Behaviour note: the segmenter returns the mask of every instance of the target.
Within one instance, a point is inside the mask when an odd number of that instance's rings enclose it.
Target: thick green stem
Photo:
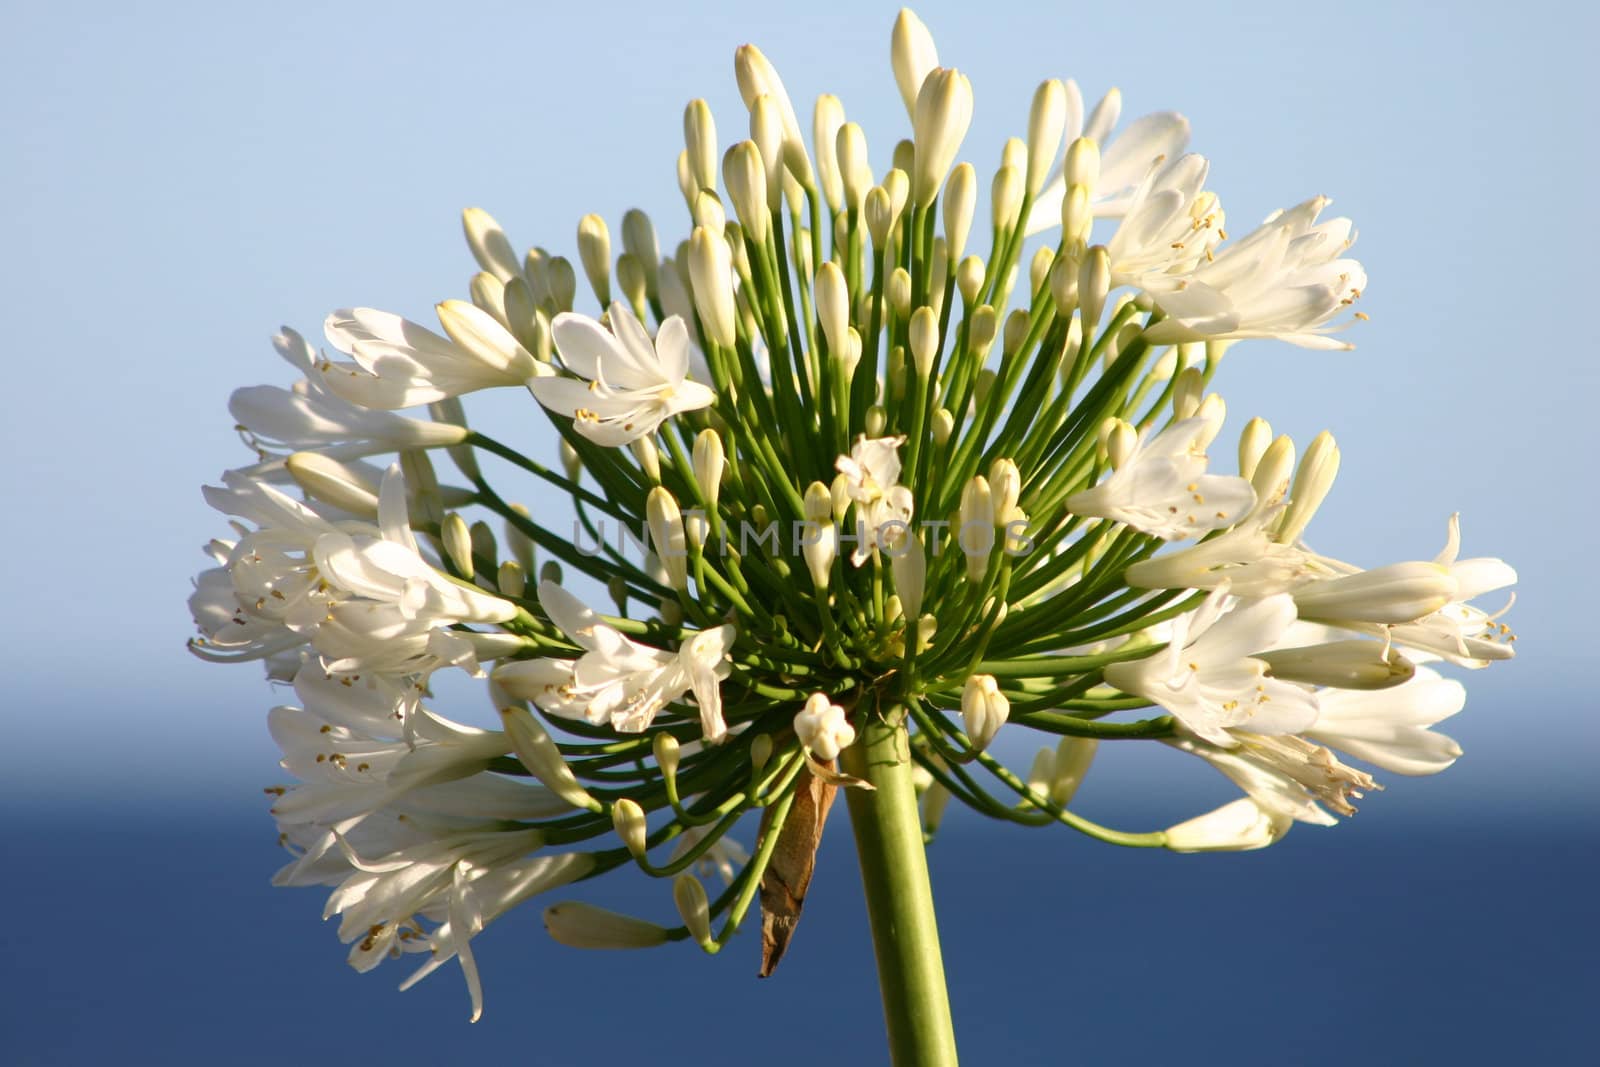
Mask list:
[[[861,868],[893,1064],[897,1067],[941,1067],[958,1063],[905,727],[870,720],[862,727],[859,741],[841,755],[842,770],[873,784],[874,790],[848,788],[846,793]]]

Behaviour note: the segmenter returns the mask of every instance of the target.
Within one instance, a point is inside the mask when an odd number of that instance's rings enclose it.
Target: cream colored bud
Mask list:
[[[755,736],[750,743],[749,756],[752,770],[758,772],[764,768],[770,760],[773,752],[773,743],[770,736],[763,733]]]
[[[813,178],[804,150],[804,144],[797,116],[785,87],[777,71],[761,51],[751,43],[737,49],[735,55],[735,72],[742,100],[748,109],[755,110],[759,98],[764,95],[770,97],[776,107],[781,120],[784,141],[798,149],[795,171],[796,177],[803,185],[811,186]]]
[[[955,539],[966,560],[968,581],[981,582],[987,572],[989,560],[995,545],[996,512],[993,491],[986,477],[979,475],[970,479],[963,488],[958,513],[958,528],[955,532]]]
[[[844,273],[837,263],[830,260],[823,263],[817,272],[814,287],[814,294],[818,320],[831,353],[838,354],[849,326],[850,313],[847,283]]]
[[[974,379],[973,392],[974,403],[981,407],[986,401],[997,380],[997,373],[992,368],[983,368]]]
[[[908,317],[911,309],[911,278],[909,273],[904,267],[896,267],[890,274],[885,285],[885,298],[896,319],[903,321]]]
[[[883,435],[886,427],[887,419],[887,413],[883,406],[875,404],[868,408],[865,414],[864,426],[867,436],[875,438]]]
[[[884,378],[888,402],[897,403],[905,392],[906,380],[906,354],[903,346],[895,345],[890,350],[886,363]]]
[[[689,267],[695,304],[708,340],[721,347],[730,349],[735,347],[737,332],[731,249],[720,233],[715,233],[702,226],[694,229],[690,242]]]
[[[1054,771],[1054,754],[1050,748],[1042,748],[1037,751],[1027,776],[1026,785],[1030,793],[1047,800]]]
[[[940,407],[934,411],[931,422],[932,433],[935,444],[941,447],[947,445],[954,431],[954,419],[952,414],[948,409]]]
[[[769,95],[763,94],[754,101],[750,110],[750,139],[756,145],[764,170],[767,211],[777,211],[782,201],[784,172],[784,127],[777,103]]]
[[[1069,145],[1063,167],[1063,180],[1068,187],[1078,186],[1083,188],[1092,196],[1098,182],[1101,162],[1100,147],[1094,139],[1080,136]]]
[[[503,526],[503,532],[508,551],[514,560],[519,563],[526,572],[531,572],[535,565],[535,554],[533,541],[508,518]],[[526,506],[518,503],[510,503],[509,508],[524,519],[529,518],[530,514]]]
[[[1084,186],[1069,186],[1062,201],[1061,216],[1063,231],[1063,239],[1070,248],[1080,248],[1086,245],[1091,233],[1094,219],[1090,194]]]
[[[1288,815],[1270,813],[1248,798],[1241,798],[1208,813],[1169,828],[1164,833],[1166,848],[1178,852],[1234,851],[1259,849],[1278,841],[1293,826],[1293,818]]]
[[[940,345],[938,316],[931,307],[919,307],[911,316],[908,333],[910,352],[913,364],[919,377],[927,378],[931,375]]]
[[[487,313],[503,326],[507,326],[507,320],[504,299],[505,284],[487,271],[481,271],[474,275],[469,284],[469,293],[472,304]]]
[[[600,804],[581,785],[566,763],[558,747],[544,728],[527,708],[513,705],[501,708],[502,723],[507,740],[517,758],[532,776],[561,799],[572,806],[598,812],[602,810]]]
[[[645,273],[639,260],[630,253],[625,252],[617,258],[615,269],[617,285],[624,299],[637,316],[643,317],[647,313],[645,309],[649,294]]]
[[[915,171],[913,175],[913,195],[918,206],[927,206],[936,198],[970,125],[973,108],[973,95],[970,81],[956,69],[936,68],[924,80],[917,97],[913,121],[916,148]]]
[[[863,346],[859,333],[852,327],[846,331],[846,341],[841,351],[835,354],[835,358],[838,362],[845,382],[851,381],[861,357]]]
[[[1051,266],[1049,282],[1051,297],[1056,306],[1058,315],[1069,316],[1077,306],[1078,288],[1081,271],[1080,262],[1070,254],[1058,257]],[[1081,323],[1074,317],[1071,324],[1078,326],[1081,335]]]
[[[676,175],[680,193],[691,210],[698,195],[702,191],[694,172],[689,153],[685,150],[679,152],[676,164]]]
[[[664,778],[669,781],[675,778],[680,760],[681,751],[680,744],[672,734],[663,731],[656,734],[652,742],[653,753]]]
[[[563,256],[553,256],[546,262],[546,276],[550,300],[555,313],[571,311],[573,307],[577,288],[576,272],[571,262]]]
[[[696,196],[691,213],[696,226],[704,227],[713,233],[723,234],[727,227],[727,214],[721,201],[713,192],[701,191]],[[730,191],[730,199],[734,195]]]
[[[723,157],[723,177],[730,201],[747,235],[758,244],[764,243],[770,230],[770,218],[768,202],[768,178],[760,150],[755,142],[747,140],[734,145]]]
[[[462,221],[464,233],[472,255],[483,271],[487,272],[503,283],[521,273],[519,260],[501,227],[489,213],[479,208],[468,208],[463,211]]]
[[[1194,447],[1202,451],[1208,448],[1220,431],[1226,416],[1226,403],[1221,395],[1213,393],[1205,396],[1196,410],[1195,416],[1203,421],[1203,425],[1195,437]]]
[[[1008,231],[1018,223],[1018,217],[1025,189],[1025,174],[1021,169],[1013,167],[1001,167],[995,174],[991,188],[992,221],[994,226],[1003,231]]]
[[[897,229],[905,207],[908,202],[911,185],[907,172],[897,167],[892,169],[885,175],[882,183],[883,187],[889,194],[892,207],[892,226]]]
[[[694,475],[702,496],[710,509],[715,510],[719,497],[721,484],[726,464],[724,444],[721,437],[716,430],[709,428],[700,431],[693,444],[692,461]]]
[[[959,262],[965,249],[975,213],[977,190],[977,178],[975,170],[970,163],[963,162],[955,166],[946,182],[942,207],[946,245],[946,264]]]
[[[918,17],[907,8],[901,8],[891,33],[891,68],[908,114],[914,120],[919,93],[927,77],[938,65],[937,51],[931,34]]]
[[[1446,568],[1432,562],[1408,561],[1337,577],[1308,582],[1291,589],[1299,616],[1303,620],[1336,623],[1358,622],[1385,625],[1397,625],[1412,622],[1441,609],[1454,600],[1459,590],[1459,584]]]
[[[545,908],[543,915],[546,931],[556,943],[575,948],[601,950],[646,948],[664,944],[669,935],[666,929],[648,921],[577,901],[563,901]]]
[[[1119,470],[1133,454],[1138,442],[1138,432],[1128,421],[1118,418],[1109,418],[1101,425],[1101,437],[1107,461],[1113,470]]]
[[[986,358],[989,350],[996,336],[998,324],[995,309],[989,305],[980,305],[969,317],[968,335],[969,345],[974,355],[980,360]]]
[[[994,460],[989,469],[988,479],[992,495],[996,526],[1003,528],[1020,517],[1019,503],[1022,486],[1020,472],[1015,462],[1011,458],[1001,457]]]
[[[1336,477],[1340,461],[1340,453],[1331,434],[1323,430],[1309,445],[1295,475],[1289,505],[1285,511],[1282,523],[1275,536],[1276,541],[1283,544],[1293,544],[1298,540],[1330,490]]]
[[[421,449],[405,449],[400,452],[400,463],[405,484],[408,489],[408,510],[412,521],[421,524],[437,524],[443,522],[444,512],[439,483],[432,463],[427,452]]]
[[[445,555],[452,567],[461,577],[470,580],[475,576],[472,554],[471,534],[467,523],[460,515],[452,513],[446,516],[441,526],[441,540]]]
[[[626,251],[636,259],[644,276],[647,296],[654,299],[658,294],[658,266],[661,256],[656,232],[647,214],[639,209],[631,209],[624,214],[622,227],[623,245]]]
[[[604,219],[596,214],[588,214],[581,219],[578,226],[577,239],[579,254],[586,276],[597,299],[602,306],[608,306],[611,302],[610,278],[611,246],[609,231]]]
[[[378,488],[356,469],[318,452],[300,451],[292,454],[285,460],[285,468],[306,495],[363,518],[377,519],[379,503]]]
[[[559,453],[561,465],[568,480],[575,483],[579,481],[583,468],[581,458],[573,445],[565,440],[561,440],[559,447]]]
[[[838,159],[838,132],[845,120],[845,113],[839,98],[831,94],[822,94],[817,98],[813,123],[813,142],[817,156],[816,165],[822,192],[831,211],[838,212],[844,201],[844,183]]]
[[[1098,742],[1091,738],[1064,737],[1058,744],[1054,756],[1048,797],[1055,806],[1064,808],[1068,806],[1078,790],[1096,753]]]
[[[1250,477],[1258,501],[1267,506],[1281,502],[1287,494],[1295,466],[1296,451],[1292,439],[1287,435],[1280,435],[1264,450]]]
[[[1054,250],[1048,247],[1039,247],[1031,258],[1029,269],[1029,293],[1036,293],[1041,291],[1048,279],[1056,259]]]
[[[814,264],[810,228],[801,226],[797,231],[791,244],[791,264],[797,277],[808,277],[814,275]]]
[[[716,186],[718,149],[715,122],[709,105],[704,99],[694,99],[686,106],[684,117],[684,135],[690,175],[696,189],[713,190]]]
[[[1015,137],[1009,137],[1002,147],[1001,166],[1014,168],[1021,175],[1025,175],[1027,163],[1027,147],[1024,141]]]
[[[1203,397],[1206,383],[1202,372],[1197,368],[1190,367],[1180,372],[1174,388],[1172,401],[1174,418],[1180,421],[1194,417],[1198,412]]]
[[[647,522],[656,553],[667,573],[668,585],[681,592],[687,590],[687,543],[680,510],[676,500],[670,491],[658,485],[647,496]]]
[[[800,744],[818,760],[828,763],[837,758],[842,750],[854,743],[856,732],[847,719],[844,709],[831,701],[826,694],[817,691],[808,697],[802,709],[793,719],[793,727]]]
[[[973,749],[980,752],[986,749],[1009,716],[1009,700],[1000,691],[995,677],[985,674],[968,675],[963,687],[961,706],[964,728]]]
[[[962,259],[957,267],[956,278],[956,288],[961,296],[964,306],[969,308],[973,306],[978,296],[985,277],[986,269],[984,262],[980,257],[973,255]]]
[[[1097,245],[1088,249],[1080,269],[1078,299],[1079,312],[1084,325],[1085,337],[1091,336],[1090,327],[1097,326],[1111,285],[1111,272],[1109,255],[1105,246]]]
[[[915,159],[915,147],[914,142],[908,139],[902,139],[896,142],[892,155],[891,167],[909,175],[913,172]]]
[[[628,798],[622,798],[614,802],[611,812],[615,830],[632,856],[640,862],[646,861],[648,828],[645,812],[636,802]]]
[[[924,548],[920,540],[911,531],[902,531],[893,539],[893,543],[885,547],[884,554],[889,556],[895,591],[900,600],[905,618],[914,619],[921,615],[925,592],[927,563]]]
[[[1026,188],[1030,196],[1036,195],[1043,186],[1060,149],[1067,116],[1067,92],[1061,80],[1051,79],[1042,83],[1035,92],[1030,109],[1027,141],[1028,153],[1026,177]]]
[[[1025,309],[1017,308],[1007,315],[1003,329],[1002,348],[1003,358],[1009,360],[1020,351],[1029,334],[1031,327],[1030,315]]]
[[[951,798],[949,790],[935,780],[927,789],[922,798],[921,807],[922,824],[925,836],[930,838],[937,833]]]
[[[867,194],[863,208],[863,213],[874,249],[879,252],[883,250],[894,221],[894,212],[891,195],[882,187],[877,185]]]
[[[1239,443],[1239,464],[1240,476],[1249,479],[1253,477],[1262,456],[1272,441],[1272,431],[1269,423],[1260,417],[1254,417],[1247,423],[1241,432]]]
[[[508,560],[500,564],[496,577],[496,588],[503,597],[521,598],[525,595],[527,584],[527,570],[514,560]]]
[[[1376,690],[1400,685],[1414,677],[1416,669],[1414,664],[1384,641],[1353,639],[1300,648],[1280,649],[1255,653],[1256,657],[1267,662],[1271,674],[1280,679],[1314,685],[1356,690]]]
[[[701,947],[709,950],[713,944],[709,903],[703,886],[693,874],[685,872],[677,876],[673,884],[673,897],[681,918],[690,935]]]
[[[539,360],[539,353],[535,348],[535,324],[541,312],[528,281],[519,275],[511,279],[505,284],[502,295],[506,326],[519,343]]]
[[[658,449],[650,437],[640,437],[629,444],[630,450],[638,461],[648,481],[655,485],[659,485],[661,481],[661,473]]]
[[[844,202],[849,209],[858,210],[862,208],[866,197],[875,182],[868,157],[868,149],[864,131],[858,123],[846,122],[838,130],[836,141],[836,153],[843,184]]]

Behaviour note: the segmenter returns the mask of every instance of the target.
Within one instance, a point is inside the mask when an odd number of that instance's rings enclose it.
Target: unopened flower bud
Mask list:
[[[1239,446],[1239,462],[1240,476],[1249,479],[1253,477],[1262,456],[1272,441],[1272,434],[1270,424],[1260,417],[1256,417],[1247,422],[1240,435]]]
[[[908,8],[902,8],[893,27],[891,38],[891,67],[908,114],[914,120],[919,93],[929,73],[938,66],[938,57],[933,39],[926,26]]]
[[[428,453],[421,449],[405,449],[400,452],[400,464],[405,484],[409,490],[408,509],[412,521],[424,524],[437,524],[443,522],[444,512],[439,483],[432,463]]]
[[[986,749],[1009,716],[1010,702],[1000,691],[995,677],[985,674],[968,675],[964,684],[961,703],[964,729],[975,753]]]
[[[723,234],[727,228],[727,215],[722,203],[714,192],[703,190],[695,194],[691,214],[695,225],[703,227],[716,234]]]
[[[531,572],[534,568],[535,562],[534,543],[512,520],[507,519],[503,528],[504,537],[508,551],[514,560],[519,563],[525,572]],[[510,503],[509,508],[523,518],[529,518],[530,514],[526,506],[518,503]]]
[[[658,484],[647,496],[647,522],[656,553],[667,573],[668,585],[681,592],[687,590],[687,544],[680,509],[671,492]]]
[[[1293,544],[1298,540],[1331,488],[1337,474],[1340,461],[1340,452],[1331,434],[1323,430],[1309,445],[1295,475],[1289,505],[1274,539],[1281,544]]]
[[[1295,463],[1295,447],[1289,435],[1280,435],[1265,449],[1250,476],[1252,487],[1258,500],[1266,507],[1282,501],[1287,494]]]
[[[1018,308],[1008,314],[1003,329],[1002,348],[1003,358],[1008,361],[1019,352],[1031,329],[1031,319],[1028,311]]]
[[[896,143],[892,155],[892,169],[898,169],[909,176],[914,169],[915,157],[915,147],[914,142],[908,139],[902,139]]]
[[[673,896],[681,917],[692,938],[703,948],[709,948],[713,943],[711,933],[711,923],[709,903],[703,886],[693,874],[685,872],[678,875],[673,884]]]
[[[501,708],[503,729],[514,754],[532,776],[568,804],[597,812],[601,810],[600,804],[582,786],[566,763],[553,739],[527,708],[513,705]]]
[[[908,618],[914,619],[921,615],[926,583],[926,556],[921,541],[908,530],[902,530],[885,549],[885,554],[889,556],[896,594],[900,601],[903,613]]]
[[[607,307],[611,303],[610,280],[611,245],[608,227],[602,217],[596,214],[588,214],[580,220],[577,236],[579,254],[587,279],[600,304]]]
[[[641,469],[650,483],[659,486],[661,479],[659,452],[653,441],[647,437],[640,437],[629,443],[630,450],[639,462]]]
[[[576,273],[571,262],[564,257],[554,256],[548,260],[546,270],[549,297],[555,313],[571,311],[573,307],[576,293]],[[609,301],[602,301],[603,305]]]
[[[756,111],[760,97],[767,95],[775,106],[780,119],[785,144],[791,147],[791,168],[800,184],[810,187],[813,179],[797,117],[786,89],[778,73],[759,48],[750,43],[737,48],[735,55],[735,72],[741,96],[747,108]]]
[[[1049,791],[1049,797],[1052,803],[1063,808],[1068,806],[1078,790],[1095,755],[1098,742],[1091,738],[1064,737],[1059,743],[1054,756]]]
[[[475,573],[472,556],[471,535],[468,525],[460,515],[453,513],[445,517],[441,525],[441,540],[445,554],[453,569],[463,578],[471,580]]]
[[[1101,426],[1100,432],[1107,461],[1113,470],[1119,470],[1131,456],[1138,443],[1138,432],[1128,421],[1118,418],[1108,418]]]
[[[768,203],[768,179],[759,147],[752,141],[747,140],[734,145],[723,157],[723,176],[730,200],[747,235],[758,244],[765,242],[770,227],[770,219]]]
[[[1051,272],[1051,268],[1056,259],[1054,250],[1047,247],[1039,247],[1030,261],[1029,270],[1030,292],[1039,292],[1044,286]]]
[[[648,827],[645,812],[636,802],[628,798],[622,798],[614,802],[611,813],[615,830],[635,860],[642,862],[646,860]]]
[[[996,525],[1003,528],[1018,517],[1019,511],[1018,505],[1022,484],[1019,468],[1012,459],[1003,457],[995,459],[989,468],[988,479],[993,501]]]
[[[704,99],[695,99],[687,105],[684,115],[684,135],[690,174],[697,189],[714,189],[716,185],[717,157],[718,151],[715,123],[708,103]]]
[[[567,440],[562,440],[559,447],[560,461],[567,479],[575,483],[579,481],[583,468],[581,459],[575,448]]]
[[[867,193],[863,207],[863,213],[874,250],[879,252],[883,250],[894,222],[894,211],[891,196],[882,186],[875,186]]]
[[[1080,249],[1086,246],[1091,233],[1094,219],[1091,197],[1087,189],[1081,185],[1068,186],[1062,202],[1061,215],[1064,242],[1071,248]]]
[[[1060,80],[1051,79],[1042,83],[1035,92],[1030,108],[1027,143],[1028,155],[1026,178],[1027,193],[1031,196],[1037,194],[1042,187],[1061,146],[1067,114],[1067,95],[1064,84]]]
[[[1030,793],[1042,798],[1048,798],[1054,770],[1054,752],[1048,748],[1041,748],[1036,753],[1025,782]]]
[[[1049,279],[1051,297],[1056,306],[1058,315],[1069,316],[1077,305],[1081,265],[1079,259],[1070,254],[1057,257],[1052,264]],[[1081,321],[1073,317],[1071,324],[1079,328],[1081,338]]]
[[[1300,619],[1334,623],[1357,622],[1376,624],[1401,624],[1411,622],[1441,609],[1455,598],[1459,585],[1446,568],[1432,562],[1411,561],[1394,564],[1333,578],[1310,581],[1291,590]]]
[[[553,940],[565,946],[583,949],[629,949],[653,947],[665,943],[669,931],[651,922],[577,901],[563,901],[545,908],[543,915],[545,928]]]
[[[975,378],[973,386],[973,395],[974,403],[980,407],[985,404],[997,380],[997,373],[991,368],[983,368]]]
[[[1088,249],[1080,269],[1078,299],[1079,312],[1084,325],[1085,337],[1092,335],[1090,327],[1097,326],[1111,285],[1111,272],[1109,255],[1105,246],[1097,245]]]
[[[753,771],[760,772],[770,760],[773,750],[773,743],[770,736],[764,733],[757,735],[752,739],[749,752],[749,757]]]
[[[1292,817],[1268,812],[1248,798],[1241,798],[1206,814],[1176,825],[1165,831],[1165,842],[1168,849],[1178,852],[1233,851],[1258,849],[1273,843],[1287,833],[1293,823]]]
[[[737,338],[731,249],[721,235],[701,226],[694,229],[690,243],[689,266],[695,304],[709,341],[723,348],[733,349]]]
[[[875,404],[868,408],[865,414],[864,425],[865,431],[868,437],[881,437],[884,433],[887,421],[887,414],[884,406]]]
[[[1198,368],[1190,367],[1179,373],[1173,394],[1172,404],[1175,419],[1181,421],[1194,417],[1197,413],[1203,397],[1206,383],[1203,374]]]
[[[771,96],[763,94],[754,101],[750,109],[750,124],[751,140],[759,150],[759,157],[764,169],[765,206],[768,211],[776,211],[782,204],[784,177],[784,135],[783,122],[778,106]],[[767,231],[762,229],[761,234],[763,240]]]
[[[661,257],[656,232],[647,214],[639,209],[630,209],[623,217],[622,233],[624,249],[637,261],[644,278],[647,297],[653,298],[658,295],[658,266]]]
[[[379,505],[378,488],[356,469],[318,452],[300,451],[292,454],[285,460],[285,468],[307,495],[362,518],[377,519]]]
[[[838,160],[837,145],[838,130],[845,122],[844,110],[839,98],[831,94],[823,94],[817,98],[813,122],[813,143],[817,155],[816,166],[821,189],[831,211],[838,212],[843,204],[844,184]]]
[[[868,157],[868,150],[864,131],[858,123],[847,122],[839,128],[836,138],[836,152],[844,189],[844,202],[849,209],[857,210],[861,209],[874,181]]]
[[[489,213],[478,208],[468,208],[463,211],[463,228],[470,251],[482,270],[489,273],[503,283],[520,274],[520,262],[504,232],[496,221]]]
[[[992,182],[991,193],[992,221],[995,227],[1003,231],[1009,230],[1016,224],[1025,189],[1025,173],[1018,168],[1003,166],[996,173]]]
[[[1279,649],[1256,653],[1256,657],[1266,661],[1273,676],[1281,679],[1315,685],[1357,690],[1377,690],[1403,684],[1415,675],[1416,665],[1382,641],[1351,639],[1301,648]]]
[[[957,541],[966,559],[968,581],[981,582],[987,572],[989,557],[994,547],[996,518],[992,489],[987,479],[980,475],[969,480],[963,488],[958,515]]]
[[[909,315],[911,307],[911,276],[904,267],[895,267],[891,272],[885,285],[885,298],[896,319],[903,321]]]
[[[696,482],[708,507],[715,509],[719,498],[721,483],[725,467],[725,451],[721,437],[716,430],[708,428],[696,435],[693,447],[692,462]]]
[[[937,833],[951,798],[949,790],[935,780],[929,786],[922,798],[921,807],[922,824],[925,837],[931,837]]]
[[[472,304],[490,315],[503,325],[507,324],[504,303],[504,283],[487,271],[481,271],[474,275],[469,284],[469,291]]]
[[[521,598],[525,595],[527,583],[527,570],[514,560],[508,560],[500,564],[496,578],[496,588],[503,597]]]
[[[908,333],[911,359],[919,377],[928,378],[931,374],[939,350],[938,317],[930,307],[920,307],[911,316]]]
[[[985,277],[986,267],[981,257],[974,255],[964,258],[958,265],[956,276],[956,287],[962,298],[963,305],[970,308],[974,305]]]
[[[947,264],[959,261],[965,249],[975,212],[977,189],[977,179],[974,167],[969,163],[962,162],[952,170],[945,185],[942,209],[943,214]]]
[[[935,410],[932,417],[931,425],[933,437],[936,444],[942,447],[948,443],[953,433],[954,427],[954,419],[952,413],[947,409],[942,407]]]
[[[974,356],[980,360],[985,359],[997,334],[998,321],[995,309],[989,305],[980,305],[969,317],[968,336],[969,346]]]
[[[1063,180],[1069,188],[1074,186],[1083,187],[1091,197],[1098,182],[1101,160],[1099,145],[1093,138],[1079,137],[1069,144],[1063,167]]]

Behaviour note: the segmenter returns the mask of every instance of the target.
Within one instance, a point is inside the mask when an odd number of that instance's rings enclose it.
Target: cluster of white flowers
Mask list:
[[[618,948],[690,939],[715,952],[739,927],[804,783],[861,784],[836,770],[868,723],[893,723],[919,771],[927,832],[952,797],[995,819],[1066,825],[1113,843],[1190,851],[1263,847],[1297,821],[1330,824],[1377,782],[1337,754],[1401,775],[1442,771],[1460,750],[1432,726],[1463,708],[1465,690],[1436,667],[1478,668],[1512,655],[1512,634],[1475,600],[1516,580],[1499,559],[1460,559],[1457,519],[1437,557],[1364,569],[1313,552],[1303,535],[1333,484],[1340,452],[1326,433],[1303,450],[1256,418],[1239,433],[1237,474],[1211,469],[1226,407],[1210,386],[1232,342],[1260,337],[1331,349],[1366,284],[1348,219],[1318,220],[1327,200],[1307,200],[1233,239],[1182,115],[1156,112],[1123,125],[1115,90],[1089,110],[1072,81],[1046,80],[1034,95],[1025,138],[1006,141],[990,188],[992,247],[970,253],[979,176],[962,156],[973,86],[941,61],[927,28],[902,11],[890,47],[912,134],[870,164],[865,133],[830,94],[817,99],[808,146],[783,80],[753,45],[734,57],[750,135],[725,151],[704,101],[688,105],[678,173],[689,233],[665,255],[650,219],[628,212],[618,255],[602,218],[579,222],[576,255],[601,317],[574,311],[579,271],[540,246],[520,256],[490,215],[469,209],[465,235],[479,266],[469,298],[438,304],[441,334],[385,311],[336,310],[324,328],[333,359],[285,328],[275,343],[300,380],[238,390],[229,408],[256,456],[205,494],[233,526],[194,585],[195,653],[214,660],[258,660],[297,697],[269,718],[294,784],[269,791],[291,861],[278,882],[335,886],[327,905],[358,969],[411,951],[429,955],[416,977],[457,958],[482,1009],[469,940],[491,920],[538,893],[628,864],[671,878],[682,924],[670,928],[567,901],[546,910],[551,935],[569,945]],[[1144,739],[1192,753],[1236,782],[1245,798],[1161,832],[1131,833],[1092,823],[1069,806],[1099,743]],[[548,465],[468,425],[462,396],[526,387],[560,437],[560,460]],[[434,676],[455,669],[485,681],[496,729],[455,724],[430,708]],[[1027,777],[1015,774],[988,751],[999,730],[1052,734]],[[526,478],[514,504],[490,483],[483,458]],[[765,812],[754,856],[728,836],[743,815]],[[602,616],[566,586],[570,576],[610,595],[617,613]],[[729,883],[710,900],[695,870]],[[447,456],[461,484],[439,480]]]

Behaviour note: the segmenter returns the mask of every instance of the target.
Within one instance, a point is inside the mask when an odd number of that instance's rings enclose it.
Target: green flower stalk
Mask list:
[[[599,317],[581,310],[574,264],[538,246],[521,256],[488,213],[466,211],[466,238],[479,268],[464,299],[439,304],[440,332],[372,308],[335,311],[325,326],[331,357],[286,328],[275,341],[301,380],[239,390],[230,409],[258,456],[206,495],[233,523],[191,598],[203,658],[260,661],[296,695],[269,718],[296,784],[269,790],[290,861],[278,883],[334,886],[328,906],[359,970],[411,952],[426,957],[414,980],[456,958],[482,1011],[470,940],[499,915],[546,892],[623,868],[665,880],[661,923],[562,900],[545,910],[550,934],[565,945],[619,949],[688,941],[717,954],[759,913],[764,973],[793,937],[830,803],[843,788],[857,841],[895,1063],[954,1063],[955,1049],[924,852],[953,799],[994,820],[1067,827],[1113,845],[1195,851],[1261,848],[1299,822],[1331,824],[1376,782],[1335,752],[1397,774],[1435,773],[1460,753],[1430,726],[1461,709],[1465,691],[1432,665],[1477,668],[1511,656],[1512,634],[1472,600],[1516,580],[1499,559],[1460,559],[1457,520],[1437,556],[1365,570],[1313,552],[1303,535],[1334,481],[1340,452],[1326,433],[1304,450],[1256,417],[1239,434],[1237,473],[1214,461],[1226,411],[1212,385],[1233,342],[1273,337],[1308,349],[1334,349],[1366,282],[1347,219],[1318,220],[1326,200],[1307,200],[1233,239],[1182,116],[1157,112],[1117,128],[1121,98],[1113,92],[1087,113],[1073,82],[1044,81],[991,178],[987,240],[979,217],[980,168],[962,159],[974,93],[913,14],[900,13],[890,51],[914,136],[869,161],[867,134],[824,94],[806,134],[776,69],[751,45],[734,59],[751,135],[725,149],[705,101],[688,105],[677,172],[688,218],[666,242],[642,211],[623,216],[619,253],[605,219],[587,214],[577,226],[577,258]],[[1072,806],[1099,744],[1155,741],[1198,756],[1241,786],[1242,799],[1162,831],[1100,824]],[[561,441],[490,435],[467,418],[465,396],[487,389],[526,389]],[[456,670],[484,680],[499,721],[474,728],[437,711],[429,680]],[[1026,775],[998,759],[996,739],[1028,730],[1043,744]]]

